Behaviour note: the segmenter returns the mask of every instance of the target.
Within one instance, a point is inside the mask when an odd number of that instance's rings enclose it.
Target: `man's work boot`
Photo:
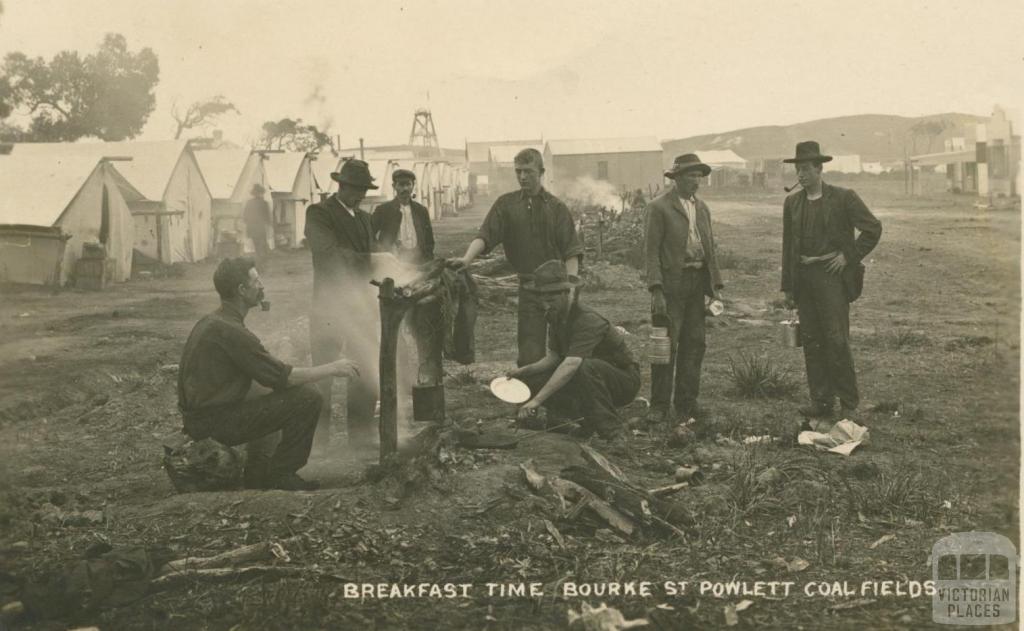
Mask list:
[[[808,418],[826,418],[832,415],[833,408],[831,404],[819,402],[816,402],[809,405],[801,407],[798,410],[800,414]]]
[[[249,467],[245,467],[243,474],[243,485],[245,489],[256,490],[267,489],[267,484],[265,472],[265,468],[261,467],[256,469]]]
[[[659,407],[652,407],[647,414],[647,422],[651,425],[663,425],[669,423],[671,419],[670,413],[666,407],[657,406]]]
[[[305,480],[296,473],[281,476],[271,481],[268,488],[289,491],[314,491],[320,488],[320,482],[313,480]]]
[[[699,421],[703,420],[706,411],[698,405],[696,401],[688,401],[678,406],[677,413],[681,422],[686,422],[692,419]]]

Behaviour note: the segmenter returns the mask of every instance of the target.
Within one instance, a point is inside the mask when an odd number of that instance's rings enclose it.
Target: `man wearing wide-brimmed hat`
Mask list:
[[[580,280],[569,273],[561,260],[550,260],[538,266],[522,289],[535,296],[542,307],[545,318],[550,327],[546,355],[541,359],[511,371],[508,376],[523,379],[530,387],[532,398],[520,408],[518,416],[524,421],[535,417],[542,405],[568,417],[582,417],[578,434],[584,438],[596,433],[603,439],[612,439],[621,431],[622,421],[617,409],[633,401],[640,387],[639,366],[633,357],[622,335],[602,316],[579,302]]]
[[[313,307],[310,319],[311,352],[314,365],[326,364],[340,357],[343,346],[347,357],[360,362],[360,377],[349,379],[346,391],[348,437],[350,446],[365,447],[372,443],[376,434],[373,419],[377,395],[376,360],[376,299],[368,282],[371,276],[374,239],[370,216],[359,207],[368,189],[377,189],[366,162],[354,158],[344,161],[341,170],[330,175],[339,185],[338,191],[324,201],[310,205],[306,212],[305,236],[312,255],[313,271]],[[331,379],[319,383],[324,402],[320,414],[315,446],[320,451],[329,443],[331,424]]]
[[[697,405],[702,362],[705,352],[705,296],[717,299],[723,286],[718,265],[709,209],[704,201],[696,196],[702,179],[712,171],[695,153],[679,155],[664,175],[674,182],[674,186],[649,204],[645,242],[647,283],[652,297],[652,325],[667,326],[670,340],[670,356],[668,365],[651,365],[651,418],[654,423],[670,419],[673,400],[675,412],[684,419],[701,416]]]
[[[844,416],[849,417],[859,404],[859,393],[849,340],[849,303],[859,297],[863,284],[863,260],[879,242],[882,225],[854,191],[826,184],[822,180],[823,164],[831,160],[814,140],[797,143],[794,157],[783,161],[794,164],[801,188],[787,197],[784,203],[782,286],[788,308],[797,308],[811,404],[799,410],[808,418],[830,417],[837,396]]]
[[[392,175],[395,198],[376,207],[373,212],[372,223],[375,237],[381,250],[392,252],[402,261],[419,264],[432,260],[434,256],[434,239],[430,216],[427,208],[413,200],[412,196],[416,181],[415,173],[407,169],[396,169]]]
[[[251,199],[247,201],[243,211],[243,219],[246,225],[246,234],[253,242],[255,258],[263,268],[269,251],[268,242],[268,229],[271,225],[272,221],[270,206],[264,197],[266,190],[261,184],[257,183],[252,186],[250,193]]]

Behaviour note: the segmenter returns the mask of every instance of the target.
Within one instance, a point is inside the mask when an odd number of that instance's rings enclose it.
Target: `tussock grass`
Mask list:
[[[788,370],[778,365],[770,357],[748,355],[741,353],[737,359],[730,358],[730,378],[732,382],[732,392],[737,396],[750,399],[761,399],[765,398],[784,399],[793,394],[797,388],[797,384]]]
[[[734,518],[739,519],[760,512],[783,508],[785,502],[779,495],[780,489],[789,481],[801,479],[822,479],[825,475],[813,454],[795,455],[789,451],[782,452],[760,447],[750,447],[743,450],[732,463],[732,474],[726,481],[728,492],[727,498]]]
[[[955,351],[973,348],[979,348],[983,346],[991,345],[995,342],[991,337],[987,336],[963,335],[955,338],[947,342],[943,348],[947,351]]]
[[[716,252],[716,256],[720,269],[727,270],[734,270],[746,274],[755,275],[770,268],[771,264],[764,260],[751,258],[726,250],[720,250]]]
[[[850,481],[846,475],[838,475],[838,482],[846,491],[844,498],[850,511],[868,517],[884,517],[897,522],[905,517],[921,520],[933,517],[942,505],[943,495],[937,476],[931,475],[903,463],[890,470],[881,469],[878,475],[862,481]]]
[[[477,377],[471,369],[461,369],[449,375],[448,379],[448,383],[453,386],[468,386],[475,385],[480,382]]]
[[[897,327],[884,332],[880,338],[883,346],[889,350],[898,351],[910,348],[917,348],[925,346],[930,343],[930,339],[925,333],[907,328],[903,327]]]

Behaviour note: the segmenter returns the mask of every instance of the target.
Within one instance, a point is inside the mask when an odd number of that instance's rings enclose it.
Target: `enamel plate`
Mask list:
[[[514,378],[498,377],[490,382],[490,390],[496,397],[505,402],[515,404],[524,403],[530,399],[530,391],[528,386],[520,380]]]

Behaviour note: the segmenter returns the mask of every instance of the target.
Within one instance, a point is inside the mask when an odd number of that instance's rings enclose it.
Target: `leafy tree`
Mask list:
[[[176,122],[177,126],[174,138],[178,139],[185,130],[210,125],[219,117],[230,112],[240,113],[233,103],[229,102],[220,94],[209,99],[192,103],[182,115],[176,104],[172,108],[172,116]]]
[[[926,152],[931,152],[933,141],[940,138],[951,125],[944,119],[921,120],[910,127],[910,132],[913,139],[915,154],[917,150],[916,142],[918,137],[926,138],[928,142]]]
[[[5,118],[13,113],[23,114],[30,119],[26,135],[28,139],[39,141],[72,141],[84,136],[94,136],[104,140],[120,140],[133,137],[141,131],[155,105],[154,90],[160,73],[156,54],[147,47],[135,53],[128,50],[125,38],[118,34],[108,34],[96,52],[83,58],[76,51],[61,51],[48,63],[41,57],[31,58],[20,52],[8,53],[0,70],[0,118]]]
[[[272,150],[272,149],[296,151],[314,151],[324,147],[334,148],[331,137],[325,132],[318,129],[315,125],[303,123],[301,119],[284,118],[278,121],[268,121],[262,125],[262,136],[258,142],[258,148]]]

